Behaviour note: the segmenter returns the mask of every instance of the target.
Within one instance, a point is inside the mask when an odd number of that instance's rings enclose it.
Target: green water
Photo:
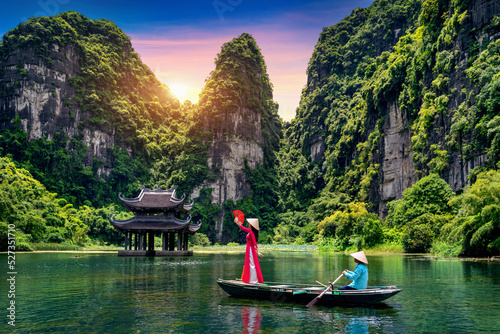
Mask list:
[[[0,254],[1,271],[0,300],[0,332],[11,333],[285,333],[482,333],[500,332],[500,265],[486,262],[469,262],[453,260],[432,260],[426,257],[393,255],[369,256],[369,285],[396,285],[404,289],[401,293],[375,307],[328,307],[318,306],[308,310],[304,305],[276,303],[231,298],[216,285],[217,278],[231,279],[241,276],[244,254],[197,254],[193,256],[184,258],[120,258],[113,254],[44,253],[16,255],[15,310],[15,327],[8,326],[8,297],[7,254]],[[334,254],[267,252],[261,262],[264,280],[308,283],[333,281],[345,268],[354,269],[354,263],[349,256]],[[348,283],[344,278],[339,283]]]

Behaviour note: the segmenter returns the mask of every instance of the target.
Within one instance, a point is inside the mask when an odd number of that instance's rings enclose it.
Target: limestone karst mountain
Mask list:
[[[282,186],[282,195],[287,206],[292,208],[294,203],[305,203],[306,207],[296,207],[295,210],[306,210],[311,203],[307,198],[330,197],[337,193],[344,193],[360,201],[370,203],[371,209],[382,217],[387,215],[387,202],[401,198],[404,190],[429,173],[439,173],[455,191],[461,191],[467,184],[475,166],[494,167],[498,162],[498,153],[491,140],[496,136],[497,99],[495,74],[498,70],[493,59],[498,49],[500,2],[496,1],[430,1],[410,0],[393,1],[377,0],[367,9],[357,9],[337,24],[323,29],[309,64],[307,85],[304,89],[296,117],[285,134],[287,152],[298,152],[309,165],[298,172],[304,175],[315,175],[312,179],[302,178],[294,189],[314,189],[297,195],[285,182]],[[292,160],[281,167],[283,179],[294,164]],[[281,161],[288,160],[285,154]]]
[[[273,152],[277,150],[281,133],[281,122],[277,114],[278,108],[272,97],[272,88],[263,57],[253,37],[248,34],[242,35],[223,45],[216,61],[216,68],[211,74],[200,96],[199,111],[203,130],[209,133],[208,165],[215,177],[205,181],[194,190],[194,198],[201,188],[211,188],[212,202],[220,206],[230,199],[236,201],[250,195],[250,188],[245,171],[245,164],[252,169],[265,163],[269,165],[274,162]],[[222,238],[224,212],[221,212],[216,224],[217,240]]]

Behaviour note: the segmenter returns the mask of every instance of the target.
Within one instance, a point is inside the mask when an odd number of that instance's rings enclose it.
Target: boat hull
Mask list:
[[[320,285],[313,285],[282,283],[269,282],[260,284],[248,284],[244,283],[240,280],[225,280],[219,279],[217,282],[222,289],[231,296],[239,298],[267,300],[275,302],[287,302],[307,304],[327,288]],[[329,291],[318,300],[317,304],[328,305],[358,305],[378,303],[395,295],[402,290],[395,287],[371,287],[364,290],[339,290]]]

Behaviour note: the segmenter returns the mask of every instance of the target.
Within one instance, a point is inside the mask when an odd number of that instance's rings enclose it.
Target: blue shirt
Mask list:
[[[352,282],[349,286],[359,290],[364,289],[366,289],[367,285],[368,277],[368,270],[366,265],[361,263],[359,263],[356,267],[353,273],[350,271],[344,275],[350,280],[352,280]]]

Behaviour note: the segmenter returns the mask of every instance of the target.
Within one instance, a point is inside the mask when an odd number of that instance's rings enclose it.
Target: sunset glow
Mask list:
[[[245,32],[249,32],[255,39],[265,60],[268,74],[273,85],[273,98],[279,105],[279,114],[285,120],[291,120],[295,115],[295,111],[299,104],[301,92],[307,81],[306,71],[308,62],[314,49],[315,42],[307,39],[306,34],[284,34],[268,33],[268,29],[274,30],[278,27],[242,27],[239,32],[222,32],[213,36],[200,31],[196,32],[190,28],[184,34],[189,37],[193,35],[205,35],[203,39],[188,38],[184,41],[178,41],[169,36],[156,35],[154,40],[148,39],[150,35],[132,35],[132,41],[135,51],[140,54],[142,61],[151,68],[159,80],[168,86],[181,102],[187,99],[194,103],[198,101],[199,95],[205,84],[206,79],[215,68],[214,60],[221,49],[222,45]],[[285,44],[280,46],[280,42],[289,41]]]
[[[0,34],[2,35],[22,22],[33,16],[52,16],[65,11],[77,11],[94,20],[99,19],[111,20],[130,37],[134,48],[146,65],[150,67],[161,82],[167,85],[180,101],[189,100],[196,103],[210,73],[215,68],[214,61],[223,44],[245,33],[252,35],[261,50],[273,88],[273,98],[279,105],[279,116],[288,121],[295,117],[302,90],[308,81],[306,71],[316,43],[323,28],[334,25],[356,8],[367,8],[374,0],[329,0],[307,1],[292,0],[284,2],[278,1],[198,1],[162,2],[147,0],[140,2],[121,2],[118,7],[114,1],[105,0],[73,1],[53,0],[49,1],[23,0],[23,6],[19,6],[16,2],[8,3],[2,8],[4,20],[0,21]]]
[[[189,89],[185,84],[179,83],[173,83],[171,84],[167,84],[167,85],[173,94],[182,102],[186,100],[191,100],[191,102],[193,102],[188,93]]]

